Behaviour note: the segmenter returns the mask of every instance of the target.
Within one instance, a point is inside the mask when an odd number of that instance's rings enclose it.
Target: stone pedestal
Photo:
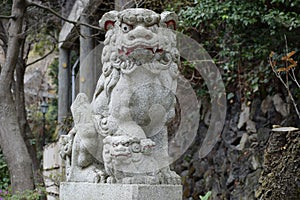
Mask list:
[[[182,185],[155,185],[133,184],[100,184],[77,182],[63,182],[60,186],[60,200],[81,200],[85,199],[92,200],[182,200]]]

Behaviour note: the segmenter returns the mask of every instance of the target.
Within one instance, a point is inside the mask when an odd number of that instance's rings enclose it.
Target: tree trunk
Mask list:
[[[33,189],[34,187],[32,168],[32,161],[28,152],[19,127],[17,112],[11,89],[14,76],[14,72],[17,62],[20,50],[20,45],[23,39],[22,34],[22,27],[24,14],[27,6],[25,0],[14,0],[11,15],[15,17],[10,20],[10,24],[8,32],[9,33],[6,60],[1,71],[0,78],[0,144],[7,162],[9,168],[13,194],[17,191],[23,191],[29,189]]]
[[[43,177],[41,172],[40,169],[40,163],[38,159],[37,158],[37,149],[35,144],[30,141],[35,138],[34,137],[32,133],[27,119],[25,105],[24,84],[24,76],[26,68],[25,64],[22,59],[21,61],[17,63],[16,68],[16,86],[15,97],[16,107],[18,118],[19,125],[21,134],[23,138],[33,163],[33,167],[34,181],[35,185],[44,185],[43,181]]]
[[[283,199],[288,200],[293,200],[300,199],[299,181],[300,173],[299,167],[300,165],[300,160],[299,156],[300,152],[300,132],[273,132],[270,137],[268,143],[267,147],[264,154],[264,158],[263,171],[259,180],[260,186],[256,192],[256,196],[258,199],[271,200],[279,200]]]

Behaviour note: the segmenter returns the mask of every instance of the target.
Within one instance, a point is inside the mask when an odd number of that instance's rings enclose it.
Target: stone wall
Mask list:
[[[203,159],[199,159],[198,155],[198,151],[207,130],[208,123],[204,120],[200,122],[197,138],[195,139],[194,143],[182,157],[182,159],[178,160],[174,165],[176,171],[182,176],[183,180],[184,189],[183,193],[184,199],[199,199],[199,195],[203,196],[207,191],[212,191],[212,196],[211,200],[228,199],[236,200],[243,199],[256,199],[255,192],[257,197],[262,195],[265,191],[265,186],[261,187],[258,191],[258,187],[263,184],[266,179],[264,176],[270,173],[270,168],[266,168],[266,159],[264,162],[264,152],[268,143],[269,138],[276,133],[271,131],[272,125],[291,126],[299,126],[300,122],[294,115],[290,113],[289,105],[288,106],[279,94],[273,96],[269,96],[262,101],[257,99],[250,103],[241,105],[238,103],[234,103],[228,106],[227,119],[221,137],[211,153]],[[284,189],[278,189],[275,193],[282,191]],[[299,186],[299,172],[298,174],[298,188]],[[272,184],[275,191],[276,184]],[[291,163],[294,158],[289,158]],[[208,118],[203,115],[203,119]],[[263,178],[260,179],[261,173]],[[299,158],[297,162],[299,166]]]
[[[60,157],[59,151],[60,147],[58,142],[54,143],[53,143],[46,146],[43,153],[43,173],[45,185],[47,193],[47,199],[50,200],[54,200],[58,199],[59,195],[59,184],[63,177],[63,171],[62,173],[63,168],[62,161]]]

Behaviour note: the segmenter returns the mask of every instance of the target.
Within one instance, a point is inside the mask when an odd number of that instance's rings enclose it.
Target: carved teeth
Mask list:
[[[153,53],[155,53],[157,49],[157,47],[154,47],[153,49]]]
[[[144,45],[135,45],[137,46],[129,47],[122,46],[120,51],[125,54],[128,55],[132,52],[137,49],[146,49],[152,51],[153,54],[158,53],[156,52],[160,51],[159,46],[157,45],[153,47]]]

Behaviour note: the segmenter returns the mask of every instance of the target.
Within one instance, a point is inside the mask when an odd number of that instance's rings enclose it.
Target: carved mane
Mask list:
[[[104,43],[105,46],[103,50],[102,57],[103,72],[98,81],[94,95],[93,99],[97,98],[97,97],[100,93],[104,91],[108,99],[109,97],[110,99],[110,93],[119,80],[120,74],[120,69],[119,64],[120,66],[121,62],[117,57],[116,38],[115,29],[111,29],[106,33],[106,37]]]
[[[138,12],[140,9],[127,9],[126,12],[122,12],[112,11],[105,14],[102,18],[99,23],[101,28],[107,31],[106,34],[104,44],[105,46],[103,50],[102,56],[103,72],[101,76],[98,81],[94,95],[93,102],[102,92],[106,93],[108,103],[110,100],[110,96],[111,92],[120,79],[120,74],[125,71],[125,69],[133,68],[132,66],[136,64],[127,60],[126,62],[121,59],[119,55],[117,46],[119,45],[120,41],[117,41],[117,36],[120,32],[120,25],[122,21],[127,20],[129,23],[135,23],[130,20],[127,13],[131,11]],[[165,53],[161,57],[157,57],[153,64],[150,67],[154,68],[158,65],[163,65],[167,68],[169,68],[169,72],[173,74],[174,78],[178,76],[179,53],[176,46],[176,39],[169,37],[173,37],[167,33],[164,33],[161,39],[160,44],[164,49]],[[158,24],[160,28],[171,29],[176,29],[176,25],[177,17],[174,13],[168,12],[163,12],[160,16],[151,10],[142,9],[145,14],[145,10],[148,12],[147,14],[153,17],[152,21]],[[144,17],[144,21],[148,20],[146,13]]]

